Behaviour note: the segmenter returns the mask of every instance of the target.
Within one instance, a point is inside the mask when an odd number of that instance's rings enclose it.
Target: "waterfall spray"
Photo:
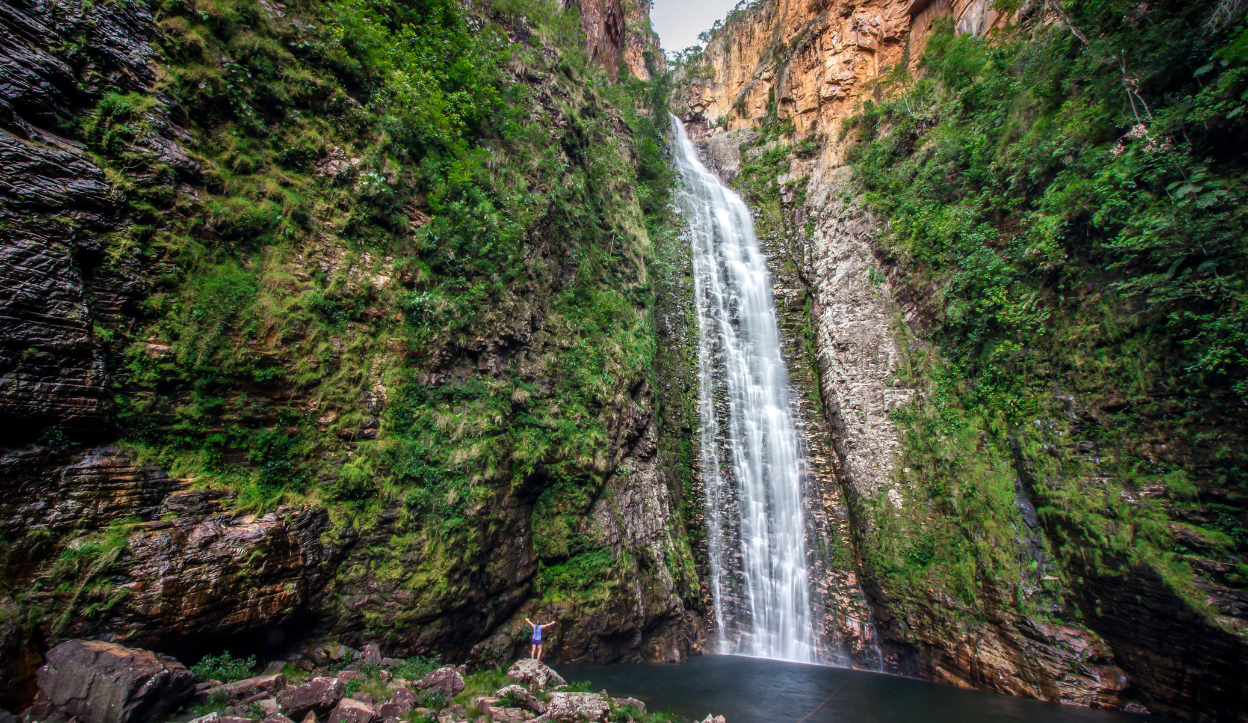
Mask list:
[[[789,399],[789,380],[782,353],[769,273],[746,204],[700,162],[681,121],[673,117],[676,133],[675,165],[682,181],[678,196],[688,223],[691,238],[699,337],[699,408],[701,423],[703,477],[706,490],[710,573],[719,651],[814,663],[817,653],[806,562],[803,498],[805,463]]]

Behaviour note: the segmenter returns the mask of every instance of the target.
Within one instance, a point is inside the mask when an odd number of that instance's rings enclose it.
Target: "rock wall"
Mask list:
[[[561,623],[548,647],[561,661],[675,660],[701,650],[698,583],[686,532],[687,488],[664,450],[674,444],[658,421],[649,366],[623,371],[610,351],[602,359],[620,387],[579,426],[602,425],[590,451],[553,450],[530,472],[482,474],[453,545],[437,519],[396,487],[381,502],[373,486],[397,478],[390,456],[406,394],[527,380],[507,401],[507,413],[547,415],[572,401],[553,391],[575,325],[552,310],[552,299],[578,275],[556,213],[528,230],[534,268],[520,273],[509,299],[490,305],[475,331],[453,340],[404,325],[413,289],[429,290],[428,270],[395,259],[415,254],[409,236],[437,215],[420,192],[399,202],[398,243],[360,249],[330,207],[364,188],[359,175],[369,161],[351,145],[371,121],[342,79],[282,49],[265,62],[295,67],[316,90],[257,103],[260,113],[287,102],[316,124],[315,148],[253,153],[241,166],[214,156],[226,125],[239,122],[218,80],[252,59],[257,46],[230,46],[213,33],[254,33],[291,48],[308,28],[303,19],[264,3],[216,18],[167,12],[158,26],[148,3],[93,5],[59,1],[0,5],[0,156],[7,171],[0,181],[0,286],[0,430],[0,706],[19,707],[30,700],[40,655],[64,636],[108,638],[186,656],[230,646],[275,651],[298,638],[328,634],[349,642],[377,641],[401,655],[438,652],[458,660],[510,657],[526,643],[525,615],[558,615]],[[311,315],[250,327],[222,321],[212,344],[246,358],[242,372],[206,345],[192,358],[198,383],[186,384],[181,345],[195,330],[165,326],[181,294],[218,283],[222,275],[183,261],[165,241],[190,227],[207,253],[229,256],[225,267],[264,277],[282,303],[324,293]],[[582,164],[583,105],[617,132],[622,169],[634,163],[627,128],[613,109],[560,72],[515,72],[533,86],[533,123],[549,131],[548,146]],[[290,243],[249,248],[244,220],[221,221],[222,206],[248,199],[248,191],[222,185],[261,173],[274,181],[253,202],[295,183],[326,203]],[[631,189],[606,188],[603,212],[631,225],[597,252],[624,268],[624,286],[645,283],[646,270],[637,246],[648,243]],[[620,1],[578,6],[589,58],[613,76],[625,55],[625,15]],[[576,550],[549,548],[570,540],[589,549],[590,571],[567,573],[574,600],[535,589]],[[398,188],[404,161],[380,159],[374,177]],[[86,131],[111,113],[125,126],[105,140]],[[642,294],[637,319],[643,337],[649,327],[649,298]],[[179,72],[198,73],[202,81],[171,93]],[[363,460],[365,471],[350,488],[342,470]],[[572,470],[557,487],[550,478],[551,461]],[[218,300],[191,304],[193,314],[217,314]],[[521,16],[503,31],[532,38]]]
[[[938,287],[915,277],[875,239],[886,230],[863,206],[845,159],[842,124],[866,100],[881,98],[875,78],[903,61],[915,72],[933,22],[950,15],[956,32],[987,36],[1008,21],[986,2],[788,2],[776,0],[736,14],[714,35],[702,54],[683,67],[673,110],[687,120],[709,164],[753,203],[762,241],[768,246],[785,322],[810,353],[790,353],[791,364],[812,370],[834,452],[831,467],[842,494],[827,497],[828,520],[844,505],[854,539],[849,572],[865,589],[885,668],[959,685],[1096,707],[1143,709],[1196,720],[1245,720],[1245,687],[1233,672],[1246,660],[1244,592],[1229,572],[1238,557],[1224,557],[1184,525],[1218,526],[1208,513],[1182,508],[1165,487],[1108,486],[1116,474],[1103,464],[1119,452],[1099,448],[1094,430],[1120,394],[1111,388],[1056,392],[1037,406],[1051,410],[995,439],[925,439],[896,413],[930,409],[938,391],[920,370],[938,362],[938,350],[925,340],[940,332]],[[899,564],[927,570],[922,543],[931,528],[967,513],[935,503],[924,486],[938,483],[945,462],[953,462],[952,484],[975,484],[976,478],[1012,481],[1012,493],[993,514],[1006,530],[995,551],[971,553],[974,582],[960,587],[937,575],[899,585],[882,566]],[[1157,497],[1176,545],[1186,546],[1195,592],[1182,593],[1155,568],[1117,559],[1060,501],[1069,494],[1121,497],[1127,506]],[[1230,501],[1235,494],[1218,479],[1204,479],[1200,499]],[[1134,449],[1156,449],[1156,435],[1144,429],[1127,431]],[[1025,4],[1016,19],[1029,23],[1060,22]],[[831,596],[853,614],[852,596]],[[1178,463],[1198,474],[1199,463],[1186,458]],[[968,541],[992,533],[968,530]],[[857,652],[853,661],[861,666],[871,659]]]
[[[652,0],[633,0],[627,5],[625,17],[627,33],[624,55],[624,62],[632,75],[642,80],[651,80],[651,74],[645,56],[650,53],[653,63],[659,68],[665,67],[666,61],[657,36],[650,25],[650,13],[652,6]]]
[[[603,67],[613,80],[617,78],[621,62],[624,58],[626,49],[626,21],[623,0],[563,0],[564,9],[575,7],[579,8],[584,45],[591,61]]]
[[[866,546],[880,544],[881,530],[904,518],[919,525],[928,513],[909,505],[908,469],[900,469],[907,445],[891,413],[930,392],[903,384],[899,372],[913,355],[929,353],[922,339],[926,313],[891,261],[872,243],[880,224],[854,200],[842,142],[837,141],[842,122],[876,91],[872,81],[890,66],[915,58],[934,19],[951,14],[960,31],[984,34],[1001,21],[986,3],[832,2],[796,3],[776,0],[736,17],[714,35],[700,59],[685,67],[673,108],[697,132],[706,162],[756,204],[760,236],[769,247],[776,286],[795,285],[795,291],[778,289],[786,325],[802,330],[789,338],[806,337],[809,354],[791,353],[796,385],[804,367],[816,382],[822,421],[809,427],[825,431],[835,449],[829,460],[837,490],[826,496],[827,520],[844,519],[846,537],[853,536],[852,560],[861,560]],[[846,648],[857,666],[890,670],[964,686],[1092,706],[1122,708],[1140,695],[1103,638],[1073,617],[1057,624],[1020,613],[1005,595],[987,593],[970,621],[938,584],[927,590],[884,589],[853,562],[836,570],[844,583],[833,588],[831,611],[860,624],[828,635]],[[1043,570],[1054,561],[1033,510],[1027,552]],[[769,122],[791,123],[795,132],[790,140],[759,141]],[[754,181],[779,187],[778,197],[750,196]],[[770,154],[780,153],[788,142],[793,146],[774,166],[756,167]],[[1019,510],[1033,509],[1020,483]],[[1065,589],[1062,606],[1073,610],[1075,594]],[[855,593],[859,582],[866,591],[870,610]],[[748,180],[741,174],[776,173]]]

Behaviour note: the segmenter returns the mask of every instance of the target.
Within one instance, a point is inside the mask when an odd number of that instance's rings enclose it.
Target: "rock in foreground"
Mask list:
[[[285,676],[279,672],[267,674],[228,683],[207,689],[202,695],[208,698],[220,696],[231,700],[249,698],[259,693],[265,693],[276,694],[286,689],[287,685]]]
[[[507,678],[531,690],[552,688],[557,686],[566,685],[566,681],[558,674],[540,661],[532,659],[522,659],[513,664],[507,673]]]
[[[465,686],[463,678],[455,668],[443,667],[426,675],[419,681],[414,684],[415,689],[440,693],[449,698],[464,690]]]
[[[550,694],[546,715],[539,720],[563,723],[578,723],[582,721],[595,721],[604,722],[609,719],[611,706],[610,702],[604,695],[593,693],[563,693],[558,692]]]
[[[60,644],[47,653],[47,662],[37,673],[38,687],[55,708],[85,723],[146,723],[160,719],[176,711],[194,693],[194,675],[177,661],[151,652],[100,641],[71,640]]]
[[[525,688],[519,685],[513,684],[505,687],[495,692],[494,699],[503,700],[509,697],[520,707],[538,714],[542,714],[546,712],[547,708],[546,704],[539,700]]]
[[[342,698],[330,714],[328,723],[369,723],[377,716],[373,706],[364,701],[351,698]]]
[[[345,685],[336,678],[318,678],[297,687],[286,690],[278,694],[277,701],[282,713],[293,720],[301,720],[310,712],[320,716],[334,709],[345,693]]]

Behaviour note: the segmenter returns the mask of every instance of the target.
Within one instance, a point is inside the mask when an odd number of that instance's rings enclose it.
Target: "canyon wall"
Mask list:
[[[1110,478],[1114,474],[1083,462],[1097,457],[1093,403],[1059,390],[1041,404],[1055,411],[996,437],[980,431],[954,443],[912,421],[934,413],[940,395],[931,372],[941,356],[931,339],[941,330],[937,283],[913,273],[880,239],[889,229],[866,206],[846,156],[857,139],[846,121],[895,89],[901,68],[919,74],[923,47],[937,20],[951,24],[958,35],[983,36],[1008,25],[989,2],[868,2],[766,0],[736,9],[698,55],[680,67],[672,110],[686,121],[708,165],[743,193],[755,212],[761,240],[771,259],[795,389],[817,389],[816,416],[806,427],[832,444],[822,473],[827,527],[842,519],[852,552],[819,574],[829,588],[829,614],[864,624],[827,630],[861,668],[876,668],[875,626],[884,669],[964,686],[1097,707],[1144,709],[1204,720],[1244,720],[1244,687],[1230,672],[1244,658],[1243,609],[1221,601],[1243,597],[1217,573],[1201,577],[1220,618],[1196,622],[1199,613],[1154,572],[1126,565],[1114,573],[1084,561],[1108,552],[1052,520],[1053,489]],[[932,486],[976,488],[999,500],[982,519],[940,505]],[[963,572],[932,555],[932,534],[951,525],[967,528]],[[1019,11],[1034,28],[1058,19],[1027,5]],[[1052,428],[1039,443],[1031,440],[1039,428]],[[1177,636],[1206,641],[1193,646],[1178,642]],[[1235,494],[1211,483],[1211,495]],[[1140,493],[1124,480],[1124,496]],[[861,604],[854,592],[860,584],[867,596]]]
[[[646,265],[652,242],[635,189],[665,193],[662,181],[636,183],[641,138],[595,88],[652,43],[648,28],[627,45],[621,2],[579,3],[581,47],[560,46],[562,17],[545,5],[526,16],[447,4],[441,16],[408,17],[405,31],[454,38],[466,64],[454,73],[404,53],[426,41],[397,38],[371,9],[309,5],[298,12],[267,2],[188,4],[156,14],[149,5],[65,2],[0,4],[0,153],[3,157],[0,334],[0,706],[28,703],[41,654],[63,637],[95,637],[150,647],[189,659],[228,647],[278,656],[288,644],[314,636],[377,641],[399,656],[434,652],[483,664],[511,657],[527,642],[526,615],[559,618],[547,646],[560,661],[677,660],[701,649],[700,593],[686,524],[691,503],[667,419],[656,412],[653,307]],[[418,67],[435,85],[390,86]]]

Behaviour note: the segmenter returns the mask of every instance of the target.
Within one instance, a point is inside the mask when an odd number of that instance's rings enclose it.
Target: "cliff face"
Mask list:
[[[567,32],[565,15],[543,4],[512,14],[445,3],[426,15],[395,2],[382,14],[361,5],[188,4],[156,14],[148,4],[0,3],[0,152],[4,158],[0,399],[5,446],[0,452],[0,705],[28,702],[40,654],[62,637],[102,637],[184,655],[324,635],[348,641],[376,640],[400,655],[438,651],[460,660],[511,656],[526,640],[525,614],[560,617],[550,648],[561,661],[672,660],[700,650],[698,585],[687,531],[688,483],[655,405],[654,304],[647,266],[671,177],[640,145],[660,138],[635,107],[612,107],[600,91],[625,57],[624,12],[621,3],[580,4],[581,34]],[[437,39],[439,59],[411,54]]]
[[[1048,371],[1068,363],[1045,359],[1045,386],[1029,398],[1030,417],[981,425],[954,423],[951,385],[969,389],[985,381],[960,381],[944,356],[952,326],[945,278],[916,261],[917,251],[900,252],[884,219],[869,210],[850,163],[859,120],[908,82],[901,69],[921,75],[924,49],[944,22],[963,39],[1009,28],[987,2],[797,2],[770,0],[731,14],[700,55],[685,62],[672,108],[688,122],[707,162],[742,193],[753,208],[779,291],[794,382],[799,389],[813,376],[835,451],[827,466],[841,493],[827,496],[829,520],[846,508],[853,539],[853,557],[830,570],[865,588],[887,670],[911,673],[954,684],[1099,707],[1143,706],[1172,715],[1210,720],[1243,720],[1245,691],[1229,670],[1244,659],[1243,617],[1235,603],[1244,593],[1221,572],[1240,559],[1232,546],[1170,563],[1092,562],[1118,553],[1112,542],[1089,534],[1085,514],[1147,526],[1144,518],[1159,511],[1175,531],[1195,512],[1179,510],[1183,490],[1132,478],[1128,461],[1148,438],[1168,440],[1173,467],[1200,476],[1202,465],[1178,452],[1175,431],[1133,425],[1111,443],[1104,432],[1113,426],[1099,405],[1125,394],[1104,376],[1095,381]],[[940,121],[938,100],[905,121],[894,147],[923,159],[923,134]],[[858,665],[874,668],[869,631],[840,638]],[[1210,473],[1200,483],[1204,500],[1240,499],[1221,473]],[[1026,5],[1018,12],[1034,37],[1066,23]],[[1068,494],[1086,496],[1109,483],[1105,508],[1071,513]],[[830,612],[857,618],[851,586],[842,586]],[[1171,563],[1197,574],[1192,589],[1158,571]],[[1049,324],[1063,335],[1077,323],[1062,318]],[[1206,598],[1213,618],[1192,597]],[[1238,440],[1229,421],[1218,428]],[[1117,494],[1130,502],[1119,512]],[[1150,493],[1161,503],[1141,502]]]
[[[650,20],[651,0],[637,0],[626,5],[626,25],[627,31],[624,50],[624,61],[632,76],[649,82],[652,78],[649,62],[657,69],[665,70],[666,61],[657,36],[651,27]],[[647,55],[651,58],[648,62]]]

